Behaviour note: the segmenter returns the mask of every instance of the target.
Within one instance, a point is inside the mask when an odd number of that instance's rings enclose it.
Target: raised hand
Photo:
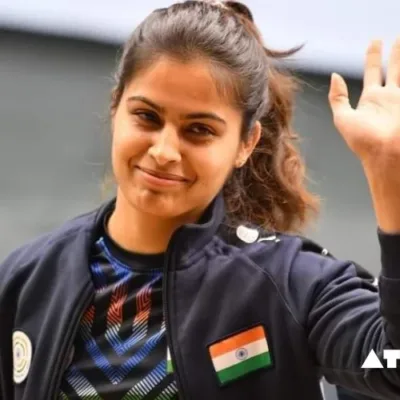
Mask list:
[[[362,163],[379,162],[385,163],[390,160],[391,165],[400,165],[400,38],[393,44],[386,76],[384,83],[382,68],[382,43],[378,41],[373,41],[368,48],[366,56],[363,89],[357,108],[352,108],[349,102],[347,86],[342,77],[337,74],[332,74],[329,98],[334,119],[334,124],[343,137],[349,147],[360,159]]]
[[[382,60],[382,45],[380,41],[373,41],[368,48],[365,65],[363,90],[357,108],[352,108],[349,102],[347,86],[342,77],[337,74],[332,75],[329,97],[335,125],[349,147],[361,161],[369,186],[378,226],[387,233],[393,233],[400,234],[400,38],[394,43],[391,53],[385,81],[383,83]]]

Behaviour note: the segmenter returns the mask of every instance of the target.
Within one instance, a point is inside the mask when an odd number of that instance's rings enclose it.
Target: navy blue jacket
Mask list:
[[[328,381],[380,399],[400,399],[400,369],[361,369],[362,364],[372,348],[382,360],[383,349],[400,348],[400,235],[379,234],[382,253],[382,273],[379,280],[379,289],[359,275],[355,264],[336,260],[313,243],[294,236],[282,235],[267,237],[262,233],[244,241],[233,232],[224,228],[224,209],[222,197],[217,197],[198,224],[186,225],[175,231],[167,251],[163,292],[168,341],[181,399],[190,400],[238,400],[249,399],[289,400],[296,399],[321,400],[320,379],[324,375]],[[64,371],[68,364],[72,347],[82,314],[91,302],[94,291],[89,270],[89,257],[93,243],[100,233],[104,216],[113,205],[109,203],[94,212],[78,217],[56,230],[13,252],[0,267],[0,395],[2,400],[52,400],[56,398]],[[262,325],[267,333],[273,363],[271,367],[253,372],[224,386],[219,385],[209,353],[209,345],[257,325]],[[32,341],[33,357],[27,378],[20,384],[13,384],[12,335],[15,330],[24,332]]]

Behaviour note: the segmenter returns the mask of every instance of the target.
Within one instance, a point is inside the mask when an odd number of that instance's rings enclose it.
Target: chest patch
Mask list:
[[[209,348],[209,353],[216,373],[219,381],[220,385],[224,385],[230,382],[238,379],[254,371],[264,368],[272,367],[273,363],[267,340],[266,332],[262,326],[257,326],[233,335],[213,344]]]
[[[30,369],[32,357],[32,344],[28,336],[24,332],[20,331],[14,331],[12,338],[13,360],[13,379],[16,384],[22,383],[27,377]]]

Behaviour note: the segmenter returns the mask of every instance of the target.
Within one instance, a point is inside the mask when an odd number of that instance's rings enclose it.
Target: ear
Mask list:
[[[247,140],[245,141],[241,141],[239,147],[238,154],[235,163],[235,168],[241,168],[245,164],[257,145],[260,139],[262,131],[262,127],[260,122],[256,121],[251,131]]]

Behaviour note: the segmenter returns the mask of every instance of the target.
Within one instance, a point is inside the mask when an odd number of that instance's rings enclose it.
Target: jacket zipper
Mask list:
[[[176,359],[174,349],[174,343],[173,336],[174,332],[171,331],[172,323],[169,312],[169,297],[171,297],[169,291],[169,266],[171,257],[171,253],[173,253],[173,243],[177,240],[178,236],[176,231],[175,235],[174,240],[171,240],[169,248],[167,250],[164,266],[163,288],[162,293],[163,305],[165,322],[166,326],[166,331],[167,345],[169,349],[171,360],[173,367],[173,371],[178,391],[179,399],[185,399],[183,386],[177,366],[175,361]]]
[[[78,331],[80,325],[80,321],[84,313],[90,304],[92,300],[92,291],[88,290],[84,298],[71,319],[71,323],[67,332],[66,333],[64,341],[60,347],[60,351],[56,362],[54,368],[54,374],[50,382],[49,389],[49,396],[46,396],[47,399],[52,399],[57,400],[58,396],[58,391],[61,385],[62,378],[65,370],[67,366],[66,364],[70,358],[64,356],[72,350],[73,343]]]

